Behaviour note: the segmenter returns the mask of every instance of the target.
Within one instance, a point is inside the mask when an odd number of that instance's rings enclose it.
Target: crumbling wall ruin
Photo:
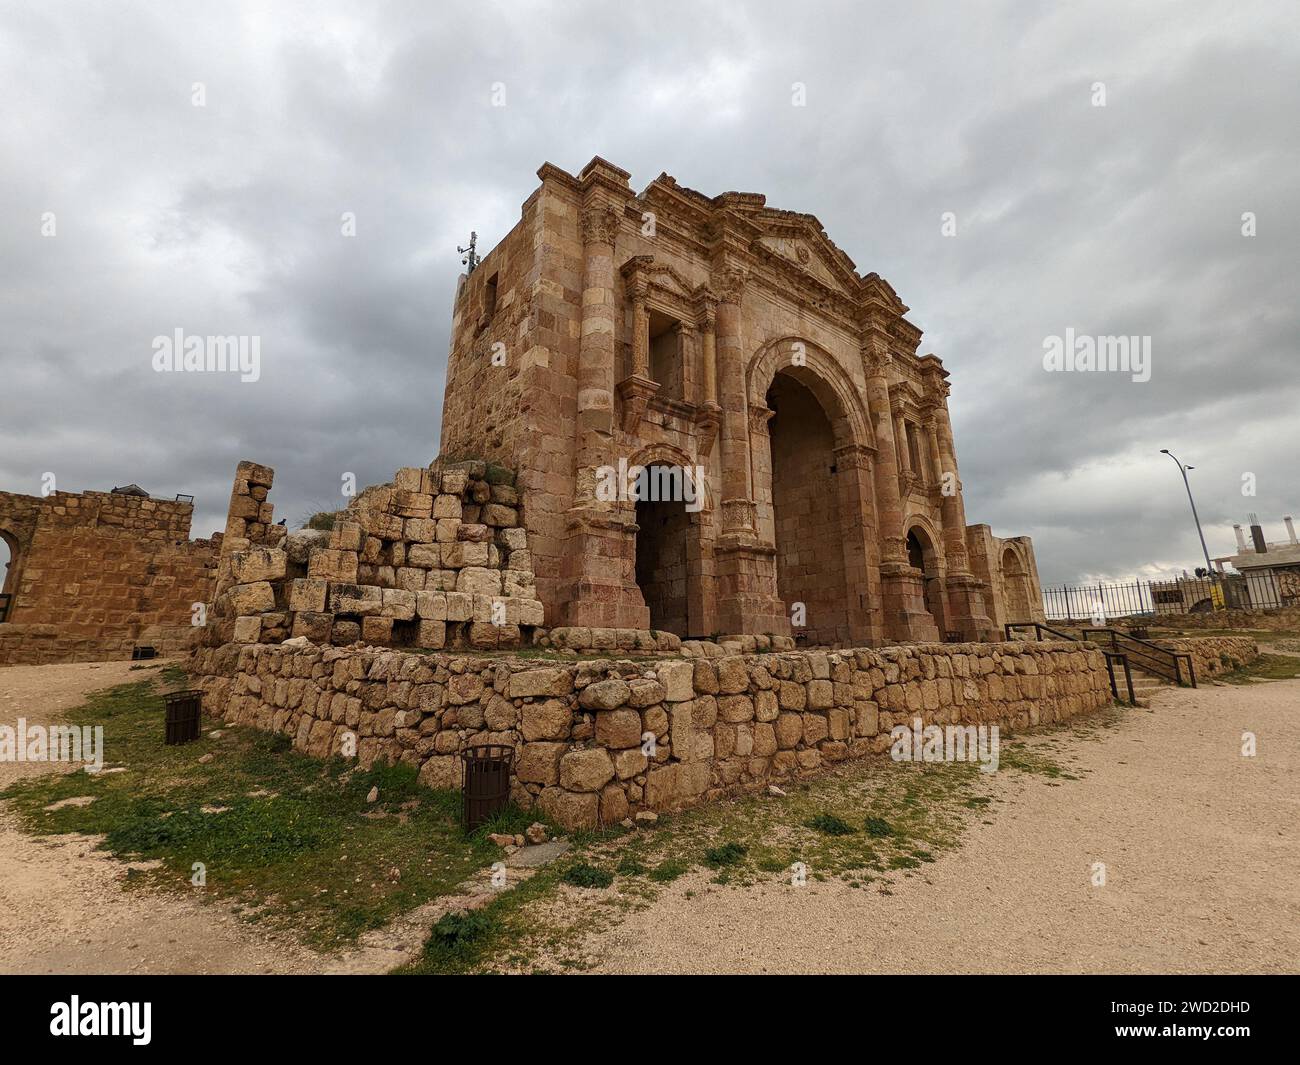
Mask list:
[[[363,641],[370,645],[491,650],[520,647],[543,622],[526,531],[521,527],[518,498],[510,470],[475,461],[399,469],[392,483],[365,488],[337,518],[329,532],[306,530],[291,534],[273,523],[273,506],[268,499],[275,471],[250,461],[238,464],[206,645],[270,642],[302,636],[316,643],[344,646]]]

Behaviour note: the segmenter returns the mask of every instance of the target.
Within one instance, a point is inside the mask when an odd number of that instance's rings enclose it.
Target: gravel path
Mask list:
[[[585,944],[601,972],[953,972],[1297,972],[1300,962],[1300,681],[1160,691],[1151,711],[1138,710],[1092,739],[1057,734],[1055,755],[1089,771],[1083,778],[1050,788],[1042,777],[1000,772],[991,794],[1010,801],[997,806],[991,824],[975,823],[960,847],[884,895],[811,880],[801,889],[779,882],[746,889],[711,886],[702,875],[681,879],[650,906]],[[1242,732],[1258,735],[1257,757],[1241,756]],[[1107,886],[1090,886],[1093,862],[1107,864]]]

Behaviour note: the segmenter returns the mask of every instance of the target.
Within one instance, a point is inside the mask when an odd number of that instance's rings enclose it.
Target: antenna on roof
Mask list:
[[[463,255],[462,262],[467,268],[467,274],[472,273],[481,260],[476,251],[476,232],[471,231],[471,237],[468,247],[458,247],[457,250]]]

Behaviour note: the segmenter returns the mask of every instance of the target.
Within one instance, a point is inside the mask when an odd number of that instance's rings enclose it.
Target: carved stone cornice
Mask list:
[[[766,433],[768,423],[776,412],[770,409],[765,404],[750,404],[748,409],[749,429],[750,434]]]

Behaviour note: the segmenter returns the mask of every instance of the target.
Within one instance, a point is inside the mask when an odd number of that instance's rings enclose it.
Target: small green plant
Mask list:
[[[633,876],[643,875],[646,871],[645,867],[637,858],[630,856],[626,856],[621,861],[617,867],[617,871],[620,875]]]
[[[584,862],[573,865],[560,877],[564,882],[573,886],[584,888],[607,888],[613,883],[613,874]]]
[[[878,838],[885,838],[894,835],[894,829],[886,820],[876,817],[868,817],[864,823],[864,827],[867,833],[872,836]]]
[[[819,813],[805,822],[806,826],[824,834],[838,836],[853,834],[856,830],[850,825],[835,815],[826,813]]]
[[[705,863],[711,868],[717,869],[727,866],[738,864],[748,851],[748,847],[732,841],[718,846],[710,848],[705,851]]]
[[[494,931],[495,925],[491,918],[478,911],[461,911],[444,914],[431,929],[430,944],[455,955],[462,955],[467,953],[475,943]]]
[[[649,879],[661,883],[668,883],[685,874],[688,870],[688,866],[683,862],[677,860],[669,859],[662,862],[648,873]]]

